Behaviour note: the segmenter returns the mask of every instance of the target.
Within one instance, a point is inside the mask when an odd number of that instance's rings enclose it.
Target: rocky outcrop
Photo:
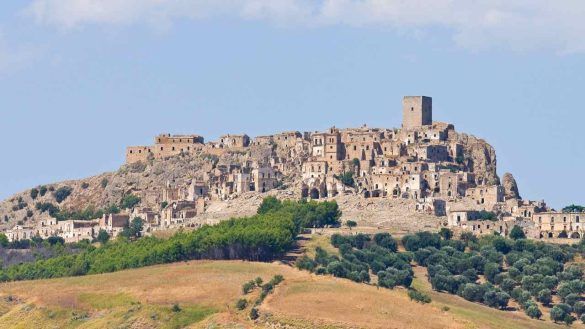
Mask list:
[[[155,160],[148,163],[136,163],[122,166],[118,171],[101,174],[83,179],[66,181],[45,185],[46,192],[36,194],[34,198],[31,194],[31,189],[18,193],[7,199],[0,202],[0,229],[11,228],[17,224],[32,225],[47,216],[47,212],[43,213],[36,208],[36,203],[50,203],[62,210],[73,211],[78,211],[103,209],[113,204],[119,204],[121,199],[126,195],[131,193],[139,196],[143,199],[143,204],[152,205],[154,200],[148,196],[156,194],[170,182],[180,186],[187,186],[192,179],[200,178],[218,165],[241,161],[250,155],[244,154],[232,153],[219,157],[215,157],[204,154],[196,156],[178,156],[163,160]],[[61,203],[57,202],[54,194],[60,187],[67,187],[71,189],[71,194]],[[40,190],[42,186],[36,186],[35,190]]]
[[[495,149],[484,140],[468,134],[457,134],[456,141],[463,145],[464,158],[463,162],[467,170],[475,174],[476,184],[480,185],[484,184],[489,185],[494,185],[499,184],[500,180],[496,171],[497,162]]]
[[[519,194],[518,186],[514,177],[511,173],[505,173],[503,176],[502,180],[502,184],[504,188],[505,194],[506,199],[521,199],[520,192]]]

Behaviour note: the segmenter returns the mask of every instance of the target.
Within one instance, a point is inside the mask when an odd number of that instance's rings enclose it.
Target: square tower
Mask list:
[[[405,96],[403,99],[403,122],[402,127],[407,129],[419,127],[432,124],[432,98],[425,96]]]

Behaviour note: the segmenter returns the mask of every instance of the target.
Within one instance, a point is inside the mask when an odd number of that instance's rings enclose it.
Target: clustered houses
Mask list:
[[[104,214],[102,218],[93,220],[72,220],[58,221],[53,218],[48,218],[37,222],[36,226],[27,226],[17,225],[12,229],[6,231],[6,235],[9,241],[23,240],[38,237],[45,239],[54,236],[62,237],[67,242],[78,242],[82,240],[92,240],[97,237],[99,230],[105,230],[111,237],[115,237],[129,224],[129,215],[119,214]]]
[[[245,152],[261,146],[271,146],[271,152],[260,161],[218,166],[190,188],[199,191],[198,197],[223,200],[248,191],[265,192],[278,186],[282,178],[288,176],[300,177],[300,196],[315,199],[333,197],[340,193],[355,193],[367,198],[402,198],[415,200],[416,211],[447,217],[446,225],[471,231],[479,235],[494,233],[507,234],[514,225],[520,224],[534,237],[583,236],[579,215],[551,214],[544,202],[526,201],[517,197],[505,197],[504,187],[485,178],[484,173],[472,171],[466,163],[467,154],[462,141],[452,124],[433,121],[432,98],[423,96],[405,96],[402,105],[403,122],[401,129],[383,129],[364,126],[357,128],[341,129],[333,127],[323,132],[302,133],[294,131],[251,139],[246,135],[223,135],[216,142],[204,143],[203,138],[197,135],[180,136],[162,135],[156,137],[154,147],[129,147],[126,154],[128,163],[184,153],[200,152],[219,155],[227,151]],[[169,225],[197,213],[180,210],[188,206],[173,202],[173,210],[164,210],[162,218]],[[555,218],[565,218],[568,222],[561,224],[552,224]],[[353,185],[343,181],[342,176],[353,178]],[[494,214],[490,220],[485,220],[485,213]],[[190,196],[189,203],[196,199]]]
[[[343,129],[333,127],[325,131],[307,132],[290,131],[272,135],[251,138],[244,134],[221,135],[217,141],[205,142],[203,136],[162,134],[156,137],[153,146],[131,146],[126,149],[126,163],[131,164],[184,155],[196,155],[202,158],[217,158],[214,163],[193,174],[193,178],[178,184],[170,182],[161,190],[140,191],[144,207],[135,209],[123,218],[111,214],[99,220],[84,222],[73,221],[47,223],[35,228],[16,227],[7,234],[11,240],[58,234],[71,241],[94,236],[101,228],[116,236],[129,218],[140,217],[145,221],[145,232],[175,226],[198,226],[195,217],[205,212],[206,202],[227,200],[248,192],[264,193],[276,188],[291,188],[302,197],[314,199],[331,198],[341,193],[359,195],[365,198],[388,198],[413,200],[414,210],[446,218],[444,225],[479,234],[508,233],[514,225],[520,225],[533,238],[561,237],[578,238],[583,236],[582,214],[552,213],[544,202],[522,200],[517,193],[508,193],[495,174],[495,153],[490,159],[483,142],[472,136],[457,133],[452,124],[433,121],[432,98],[423,96],[405,96],[402,103],[403,126],[398,129],[373,128],[366,126]]]

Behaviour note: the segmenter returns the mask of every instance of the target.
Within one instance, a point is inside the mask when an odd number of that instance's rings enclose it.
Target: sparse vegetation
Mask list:
[[[39,187],[39,193],[41,197],[45,195],[47,191],[47,187],[46,186],[43,186]]]
[[[431,302],[431,300],[430,296],[413,289],[411,289],[408,291],[408,295],[411,300],[424,304],[427,304]]]
[[[73,190],[71,187],[65,186],[63,186],[54,191],[53,195],[57,203],[60,203],[67,199],[71,194]]]
[[[241,298],[236,302],[236,306],[235,306],[237,310],[243,310],[247,307],[248,303],[249,302],[245,299]]]
[[[335,177],[340,180],[342,184],[346,185],[344,186],[354,187],[355,182],[353,176],[353,172],[350,171],[346,172],[345,172],[338,176]]]
[[[30,191],[30,195],[33,200],[35,200],[37,197],[39,193],[39,190],[36,188],[32,188]]]
[[[141,202],[141,199],[138,197],[132,194],[128,194],[121,199],[120,205],[122,209],[131,209],[133,208]]]
[[[351,230],[353,228],[357,227],[357,222],[353,220],[350,220],[346,221],[345,225]]]

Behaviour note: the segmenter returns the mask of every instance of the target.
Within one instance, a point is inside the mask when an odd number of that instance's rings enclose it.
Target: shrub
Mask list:
[[[278,274],[273,277],[269,283],[270,284],[274,286],[276,286],[281,283],[284,279],[284,277],[282,275]]]
[[[236,303],[236,309],[239,310],[243,310],[247,307],[248,303],[249,302],[245,299],[239,299]]]
[[[258,285],[258,287],[262,286],[263,281],[261,277],[257,277],[254,281],[257,287]]]
[[[89,183],[85,182],[84,181],[81,185],[82,190],[83,189],[87,189],[90,185]]]
[[[336,177],[340,180],[342,184],[346,186],[353,187],[355,183],[354,180],[353,176],[353,172],[349,171],[343,173],[339,176]]]
[[[410,299],[423,304],[426,304],[431,302],[431,297],[423,293],[417,291],[413,289],[412,289],[408,291],[408,295]]]
[[[39,189],[39,193],[41,197],[45,195],[47,191],[47,187],[45,186],[41,186]]]
[[[246,282],[242,287],[242,290],[243,294],[247,294],[253,290],[256,286],[255,282],[253,281],[248,281],[250,282]]]
[[[122,198],[120,205],[121,205],[122,209],[131,209],[141,202],[141,199],[135,195],[129,194]]]
[[[298,258],[295,264],[298,269],[305,270],[312,272],[314,271],[317,266],[317,263],[311,259],[311,258],[306,255],[302,255],[299,259]]]
[[[347,220],[345,224],[346,224],[346,225],[350,230],[355,227],[357,226],[357,222],[353,220]]]
[[[100,186],[105,189],[106,188],[108,184],[108,180],[105,178],[103,178],[100,183]]]
[[[251,309],[250,312],[249,316],[251,320],[255,320],[259,318],[259,313],[258,311],[255,307]]]
[[[34,188],[30,190],[30,195],[33,200],[36,199],[39,193],[39,190],[36,188]]]
[[[479,212],[479,220],[489,220],[493,221],[497,220],[497,217],[495,213],[488,211],[483,210]]]
[[[63,201],[71,194],[73,190],[72,188],[67,186],[63,186],[63,187],[58,188],[53,194],[54,197],[57,202],[57,203],[61,203]]]
[[[173,305],[171,309],[171,311],[177,313],[182,311],[182,310],[178,304],[177,303],[173,304]]]

